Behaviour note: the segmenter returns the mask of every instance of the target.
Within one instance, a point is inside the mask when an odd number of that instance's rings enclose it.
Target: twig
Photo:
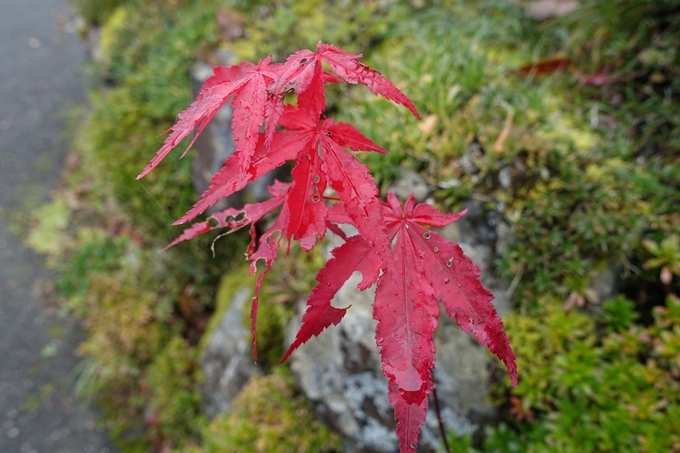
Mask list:
[[[498,154],[502,153],[504,148],[504,144],[509,135],[511,131],[514,114],[514,109],[510,105],[503,101],[502,105],[506,110],[506,117],[503,128],[500,134],[495,142],[493,147],[495,152]]]
[[[149,191],[144,185],[141,181],[137,180],[147,193],[159,207],[166,215],[169,218],[171,222],[174,222],[173,218],[167,212],[156,199]]]
[[[524,264],[520,263],[517,271],[510,286],[504,295],[508,298],[510,298],[513,294],[517,287],[523,275],[524,269]]]
[[[437,394],[437,384],[433,382],[433,397],[437,419],[440,431],[443,441],[446,453],[451,453],[450,446],[449,446],[443,421],[441,414],[439,402]]]

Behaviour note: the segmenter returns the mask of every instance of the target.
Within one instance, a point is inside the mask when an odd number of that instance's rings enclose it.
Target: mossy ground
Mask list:
[[[520,386],[512,391],[501,377],[493,394],[506,419],[486,432],[486,440],[474,445],[483,451],[679,451],[678,398],[680,323],[675,295],[680,291],[678,247],[680,192],[678,83],[679,2],[584,1],[577,13],[540,23],[527,19],[515,2],[348,2],[343,8],[319,1],[290,2],[146,0],[96,2],[79,0],[75,4],[89,22],[102,24],[103,60],[88,71],[109,87],[96,90],[69,161],[69,182],[56,201],[38,210],[28,240],[59,270],[55,285],[64,310],[81,315],[88,332],[76,387],[80,393],[98,398],[123,451],[146,451],[151,445],[196,451],[279,451],[339,450],[337,441],[320,428],[311,435],[312,411],[296,394],[289,375],[275,366],[283,348],[283,326],[298,295],[308,293],[322,257],[297,253],[277,264],[263,287],[261,354],[270,374],[252,381],[231,411],[210,423],[200,415],[199,368],[200,341],[228,302],[228,282],[215,302],[219,279],[227,272],[226,282],[245,276],[242,258],[247,238],[239,234],[218,240],[215,260],[209,247],[214,237],[198,238],[161,255],[157,251],[178,233],[168,225],[197,199],[190,182],[190,162],[169,158],[140,183],[133,181],[162,142],[155,134],[167,129],[190,100],[188,71],[196,54],[225,45],[239,58],[256,59],[271,53],[277,58],[321,40],[367,54],[369,63],[394,81],[414,101],[424,118],[419,124],[403,110],[356,87],[333,87],[332,110],[339,119],[362,125],[362,131],[391,152],[386,156],[364,156],[384,191],[396,179],[399,164],[417,170],[435,188],[430,196],[443,210],[455,210],[467,199],[482,200],[488,209],[497,211],[513,227],[513,240],[500,255],[495,271],[513,284],[516,312],[505,321],[520,364]],[[239,9],[246,35],[228,44],[221,42],[215,16],[221,6]],[[610,266],[616,269],[624,294],[607,300],[593,298],[592,285]],[[524,64],[554,57],[572,58],[570,69],[541,75],[518,72]],[[614,80],[602,86],[584,85],[582,76],[607,69]],[[467,441],[451,438],[463,449],[474,449]],[[472,166],[460,165],[463,156],[471,157]]]

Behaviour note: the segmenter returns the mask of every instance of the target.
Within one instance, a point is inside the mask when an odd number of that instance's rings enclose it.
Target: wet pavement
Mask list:
[[[49,199],[49,193],[57,187],[67,146],[64,136],[64,111],[85,101],[85,86],[78,74],[85,53],[83,44],[74,32],[69,5],[58,0],[1,0],[0,5],[0,453],[103,453],[112,451],[107,434],[98,427],[96,412],[83,403],[75,401],[71,395],[72,371],[80,360],[75,351],[82,335],[73,322],[55,316],[54,309],[41,300],[35,289],[38,281],[49,276],[43,265],[42,258],[22,245],[21,217],[30,209]]]

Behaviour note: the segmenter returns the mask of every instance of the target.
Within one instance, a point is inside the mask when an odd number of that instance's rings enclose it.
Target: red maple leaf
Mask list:
[[[435,350],[432,338],[439,314],[438,300],[442,302],[448,315],[453,318],[465,332],[472,332],[479,342],[504,361],[513,381],[513,385],[517,385],[517,372],[514,355],[509,345],[509,341],[502,329],[503,325],[491,302],[493,295],[483,287],[478,278],[482,272],[463,252],[460,246],[425,228],[420,224],[441,227],[458,219],[463,213],[444,215],[425,203],[415,206],[415,199],[412,194],[405,203],[403,211],[395,195],[390,192],[388,198],[390,209],[386,209],[384,217],[390,240],[396,235],[396,242],[393,250],[398,262],[379,279],[374,306],[374,317],[378,322],[375,340],[380,347],[384,374],[389,380],[389,401],[395,408],[395,417],[398,421],[397,430],[401,451],[413,451],[417,444],[420,426],[426,421],[427,395],[432,392],[431,370],[434,366]]]
[[[292,54],[280,68],[279,77],[271,84],[269,89],[271,94],[267,107],[267,115],[269,119],[266,132],[268,145],[271,142],[276,125],[283,111],[283,99],[288,92],[293,91],[299,96],[299,107],[303,108],[312,116],[317,116],[325,110],[326,105],[323,87],[324,83],[337,80],[330,74],[322,70],[322,63],[326,62],[339,77],[352,84],[360,83],[366,85],[374,94],[382,96],[406,107],[420,120],[420,116],[415,107],[407,97],[391,82],[378,72],[359,62],[362,54],[351,54],[330,45],[319,42],[317,46],[317,53],[307,50],[302,50]]]
[[[184,230],[183,233],[164,248],[165,250],[187,240],[199,235],[218,229],[229,228],[229,232],[224,234],[230,234],[246,226],[254,227],[255,223],[280,206],[283,202],[290,188],[290,184],[276,181],[268,188],[273,197],[266,201],[254,204],[245,204],[242,209],[230,208],[214,214],[204,221],[194,223],[190,228]],[[251,237],[254,244],[255,239],[255,231],[251,229]]]
[[[364,290],[378,280],[372,316],[377,320],[376,341],[380,348],[384,374],[389,381],[389,401],[394,408],[401,451],[413,451],[417,445],[420,427],[425,421],[428,404],[427,395],[431,394],[433,384],[431,372],[435,362],[435,348],[432,339],[439,315],[439,300],[443,304],[448,315],[453,318],[465,332],[472,333],[482,345],[486,346],[505,363],[515,386],[518,378],[515,359],[501,321],[491,303],[493,296],[479,281],[481,271],[463,252],[460,246],[421,225],[442,227],[458,219],[463,213],[445,215],[426,204],[416,205],[412,194],[402,208],[394,193],[388,192],[389,205],[382,203],[385,235],[393,244],[391,265],[385,266],[377,249],[361,236],[353,236],[344,244],[333,251],[334,256],[316,277],[319,282],[310,295],[300,331],[284,356],[283,361],[299,346],[331,325],[338,324],[346,310],[333,307],[330,302],[343,283],[358,269],[364,277],[358,288]],[[332,217],[337,220],[350,220],[341,210],[336,208]],[[380,269],[385,270],[378,279]]]
[[[345,146],[355,151],[373,151],[386,153],[386,151],[371,141],[349,124],[335,122],[332,118],[319,121],[310,116],[303,110],[287,105],[279,122],[290,131],[278,133],[294,135],[299,144],[298,163],[301,171],[294,170],[295,183],[286,206],[290,209],[291,216],[288,234],[301,241],[302,247],[306,250],[314,246],[316,235],[323,239],[325,228],[325,206],[321,207],[318,202],[325,189],[327,180],[343,202],[348,215],[354,220],[354,224],[365,236],[378,242],[383,241],[375,225],[381,223],[379,203],[377,199],[378,188],[367,167],[344,149]]]
[[[184,216],[174,223],[174,225],[182,224],[193,219],[207,210],[223,198],[241,190],[249,183],[263,176],[270,171],[282,165],[287,161],[295,159],[298,152],[298,144],[292,136],[282,136],[275,141],[271,148],[267,149],[264,145],[264,135],[259,132],[257,145],[251,160],[249,170],[245,172],[241,170],[239,152],[236,152],[226,160],[223,167],[212,177],[208,189],[202,194],[201,198]],[[276,135],[283,134],[283,132],[277,132]]]
[[[179,121],[165,133],[172,131],[148,166],[144,169],[137,179],[142,178],[163,160],[170,151],[174,148],[198,126],[195,136],[184,152],[182,157],[186,154],[208,123],[225,103],[233,96],[232,106],[234,110],[232,117],[232,127],[241,170],[245,172],[248,168],[258,140],[257,133],[264,119],[266,102],[266,87],[277,75],[278,67],[270,64],[271,56],[255,65],[246,61],[237,66],[214,68],[214,75],[207,79],[194,102],[185,110],[178,115]]]

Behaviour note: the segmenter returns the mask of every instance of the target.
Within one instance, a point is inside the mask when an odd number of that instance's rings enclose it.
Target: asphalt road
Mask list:
[[[14,234],[25,211],[49,199],[49,193],[57,187],[67,145],[64,140],[63,111],[85,100],[84,81],[77,75],[84,56],[84,46],[73,31],[68,19],[70,12],[69,6],[59,0],[0,0],[0,453],[103,453],[112,451],[106,433],[98,427],[97,414],[84,404],[73,400],[68,385],[73,368],[81,360],[74,353],[82,335],[72,321],[60,319],[53,314],[54,310],[36,295],[35,282],[50,275],[43,266],[41,257],[22,246],[21,237]]]

